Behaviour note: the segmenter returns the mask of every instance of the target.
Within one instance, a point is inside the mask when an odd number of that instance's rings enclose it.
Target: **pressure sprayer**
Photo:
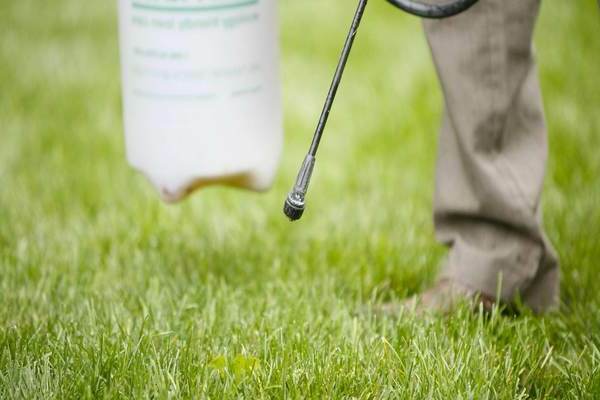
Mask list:
[[[172,203],[182,200],[196,189],[219,184],[260,191],[270,188],[277,172],[283,140],[283,112],[280,80],[277,0],[118,0],[126,154],[130,165],[145,175],[165,201]]]
[[[310,148],[304,160],[299,172],[294,186],[287,197],[284,206],[284,214],[292,221],[300,219],[304,213],[306,197],[311,177],[315,166],[316,156],[323,134],[350,52],[366,7],[368,0],[359,0],[359,2],[334,75]],[[391,4],[408,13],[420,17],[437,19],[450,17],[465,11],[475,4],[479,0],[456,0],[443,4],[427,4],[411,0],[386,0]]]

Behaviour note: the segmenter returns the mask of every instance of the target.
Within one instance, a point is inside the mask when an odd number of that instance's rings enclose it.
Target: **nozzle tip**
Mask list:
[[[301,205],[293,203],[288,197],[285,202],[283,210],[285,214],[290,220],[290,221],[294,221],[298,220],[302,217],[304,210],[304,205]]]

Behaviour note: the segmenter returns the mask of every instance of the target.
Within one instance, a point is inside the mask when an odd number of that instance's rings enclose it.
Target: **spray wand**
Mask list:
[[[284,214],[292,221],[300,220],[304,212],[306,196],[316,161],[316,156],[331,109],[338,89],[361,21],[367,4],[368,0],[359,0],[359,2],[334,75],[310,148],[303,162],[294,185],[287,197],[284,206]],[[446,18],[459,14],[474,5],[478,0],[456,0],[443,4],[427,4],[412,0],[386,0],[391,4],[411,14],[424,18]]]

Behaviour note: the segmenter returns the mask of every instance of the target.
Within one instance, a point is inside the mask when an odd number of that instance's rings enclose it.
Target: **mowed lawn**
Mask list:
[[[434,241],[431,213],[436,137],[441,111],[441,96],[419,21],[400,13],[381,0],[371,1],[324,140],[305,218],[293,226],[282,217],[281,205],[307,147],[355,5],[351,0],[280,1],[286,120],[286,146],[275,188],[263,195],[219,188],[204,190],[178,206],[164,206],[148,183],[125,163],[122,129],[115,1],[21,0],[3,2],[0,14],[0,398],[44,399],[117,398],[376,398],[497,399],[536,398],[579,399],[600,397],[600,87],[600,17],[595,1],[545,0],[536,41],[551,140],[551,157],[545,195],[545,222],[564,264],[561,311],[550,316],[479,316],[462,309],[449,318],[420,318],[405,314],[397,321],[354,316],[353,311],[362,304],[409,296],[431,283],[446,251]]]

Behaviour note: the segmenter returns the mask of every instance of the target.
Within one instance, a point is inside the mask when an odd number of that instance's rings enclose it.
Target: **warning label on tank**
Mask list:
[[[134,0],[132,3],[132,7],[136,9],[152,11],[175,12],[192,12],[215,11],[242,8],[258,4],[259,0]]]

